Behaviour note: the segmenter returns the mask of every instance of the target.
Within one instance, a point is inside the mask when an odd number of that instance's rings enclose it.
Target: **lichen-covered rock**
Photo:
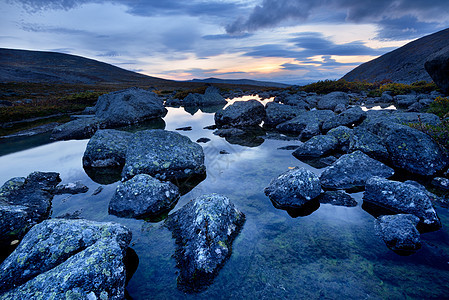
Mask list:
[[[299,159],[304,158],[314,158],[323,156],[337,149],[338,145],[338,140],[334,137],[330,135],[319,135],[313,137],[307,141],[299,145],[297,149],[292,153],[295,157]]]
[[[52,132],[52,139],[59,140],[82,139],[89,138],[94,135],[95,132],[101,128],[105,128],[104,127],[99,119],[94,117],[84,118],[80,118],[60,125],[54,128]]]
[[[353,152],[358,150],[363,152],[369,156],[377,160],[383,161],[387,161],[389,157],[389,153],[387,149],[383,144],[382,139],[378,136],[369,131],[364,128],[357,127],[353,129],[353,133],[350,138],[349,147],[349,151]]]
[[[416,227],[419,222],[419,218],[417,216],[410,214],[398,214],[396,215],[387,215],[381,216],[375,220],[375,226],[376,234],[382,238],[388,248],[401,254],[411,254],[420,249],[421,247],[421,243],[420,234]]]
[[[281,104],[274,102],[268,102],[265,108],[266,112],[266,116],[264,120],[264,125],[271,126],[275,126],[281,123],[285,122],[294,118],[300,114],[305,112],[305,109],[299,107],[288,105]]]
[[[318,198],[317,198],[321,204],[330,204],[336,206],[340,206],[353,207],[357,206],[357,201],[348,194],[343,191],[326,191],[318,196]]]
[[[237,101],[232,104],[224,109],[217,112],[214,117],[216,125],[221,126],[225,125],[236,126],[250,126],[259,125],[264,119],[266,115],[265,108],[259,101],[255,100],[250,100],[248,101]]]
[[[327,120],[331,118],[335,115],[333,111],[327,110],[314,110],[310,111],[307,111],[288,121],[282,123],[275,127],[277,130],[284,133],[296,134],[300,134],[300,138],[308,138],[312,137],[321,133],[321,127],[323,123]]]
[[[320,195],[321,191],[320,183],[318,177],[310,171],[304,168],[295,168],[285,172],[270,182],[269,186],[265,188],[264,192],[270,199],[276,207],[282,209],[295,208],[299,208],[311,200]]]
[[[130,140],[133,135],[132,133],[110,129],[98,130],[89,141],[83,156],[83,166],[89,168],[118,167],[122,167],[125,163],[126,151]]]
[[[73,182],[65,184],[60,184],[54,189],[53,194],[57,195],[60,194],[74,194],[85,193],[89,190],[87,186],[85,185],[80,181],[75,181],[77,182]]]
[[[0,203],[1,207],[0,212],[1,217],[0,220],[0,244],[8,244],[13,240],[22,238],[25,233],[34,225],[48,218],[50,212],[54,189],[61,180],[58,173],[48,172],[35,172],[30,174],[27,178],[19,177],[8,180],[0,189]]]
[[[219,92],[219,89],[211,86],[207,88],[204,94],[192,93],[189,94],[183,99],[182,104],[185,106],[206,106],[219,105],[223,105],[223,106],[227,104],[227,102],[224,98]]]
[[[365,201],[387,209],[393,212],[398,213],[412,214],[420,218],[420,222],[428,229],[438,229],[441,227],[441,223],[432,204],[431,199],[427,193],[415,185],[393,181],[378,177],[371,177],[366,183],[365,193],[363,199]]]
[[[146,174],[138,174],[128,181],[120,183],[117,188],[116,191],[109,204],[109,213],[115,215],[122,217],[139,218],[153,217],[157,216],[173,207],[179,197],[179,190],[175,185],[169,182],[162,182]]]
[[[103,95],[99,97],[95,106],[95,116],[104,124],[109,127],[132,124],[137,123],[141,121],[165,116],[167,112],[166,108],[163,106],[163,102],[155,93],[138,88],[129,88],[127,89]]]
[[[125,284],[125,267],[123,263],[123,256],[132,236],[131,232],[126,228],[120,225],[112,223],[101,223],[83,220],[74,220],[54,219],[45,221],[33,227],[14,251],[0,266],[0,280],[2,284],[0,288],[2,292],[9,291],[1,296],[5,299],[32,299],[39,295],[56,299],[64,299],[68,296],[78,296],[82,298],[96,296],[98,300],[102,297],[109,299],[123,299]]]
[[[333,128],[335,128],[339,126],[343,126],[352,127],[361,123],[366,117],[366,113],[358,106],[346,110],[339,114],[325,121],[322,126],[322,131],[326,132]]]
[[[189,292],[201,291],[211,284],[214,278],[227,259],[231,254],[232,246],[232,242],[244,224],[245,216],[232,204],[228,198],[217,194],[201,196],[191,201],[179,210],[168,217],[166,223],[176,240],[177,248],[175,255],[180,270],[180,274],[178,278],[178,287],[182,290]]]
[[[349,97],[347,93],[341,92],[333,92],[326,95],[325,95],[319,100],[317,104],[317,108],[323,110],[335,110],[336,106],[340,104],[345,106],[346,108],[349,104]]]
[[[129,179],[138,174],[148,174],[161,180],[181,179],[190,177],[196,175],[201,175],[205,173],[204,154],[202,147],[198,144],[193,142],[187,137],[175,132],[160,130],[146,130],[135,133],[130,140],[126,154],[126,162],[122,172],[123,179]]]
[[[394,170],[380,162],[373,159],[359,150],[355,152],[350,154],[346,154],[342,156],[331,166],[325,169],[320,176],[321,185],[325,188],[332,189],[347,189],[364,187],[367,180],[374,176],[386,177],[390,177],[394,174]]]
[[[394,101],[396,105],[400,108],[407,108],[416,103],[417,103],[418,99],[417,99],[416,95],[408,94],[410,95],[398,95],[394,97]]]
[[[327,134],[328,135],[335,137],[338,141],[338,145],[343,152],[347,152],[349,148],[350,142],[350,140],[353,134],[353,130],[345,126],[340,126],[330,130]]]

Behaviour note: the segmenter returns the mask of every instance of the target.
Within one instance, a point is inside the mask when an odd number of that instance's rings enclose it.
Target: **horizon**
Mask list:
[[[303,84],[328,79],[338,79],[357,66],[402,46],[413,40],[449,27],[449,3],[442,0],[430,2],[419,0],[379,1],[375,3],[364,1],[327,0],[319,2],[308,0],[248,0],[194,1],[187,3],[177,0],[169,0],[162,3],[155,0],[140,2],[129,1],[81,0],[60,1],[48,0],[8,0],[0,4],[0,11],[3,17],[0,21],[0,47],[5,48],[58,52],[80,56],[111,64],[118,67],[150,76],[180,81],[213,78],[228,80],[244,79],[292,84]]]

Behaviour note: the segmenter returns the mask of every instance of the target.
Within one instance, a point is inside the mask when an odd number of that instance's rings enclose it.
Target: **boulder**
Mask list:
[[[167,112],[163,104],[163,102],[155,93],[138,88],[129,88],[127,89],[106,94],[100,96],[95,106],[95,115],[107,127],[113,127],[132,124],[149,119],[164,117]]]
[[[355,152],[350,154],[346,154],[342,156],[331,166],[325,169],[320,176],[321,185],[325,188],[330,189],[348,189],[359,188],[365,186],[367,180],[374,176],[387,177],[385,178],[391,177],[395,171],[382,163],[371,158],[367,155],[360,151]]]
[[[347,152],[349,148],[350,142],[350,140],[353,134],[353,130],[345,126],[340,126],[335,128],[328,131],[327,135],[335,137],[338,141],[338,145],[343,152]]]
[[[126,160],[122,173],[123,179],[127,180],[138,174],[147,174],[152,176],[161,180],[184,179],[196,175],[201,175],[205,173],[204,154],[202,147],[198,144],[193,142],[187,137],[175,132],[160,130],[146,130],[135,133],[130,139],[126,154]]]
[[[341,92],[333,92],[326,95],[325,95],[319,100],[317,104],[317,108],[321,110],[330,110],[334,111],[337,105],[341,104],[345,106],[346,108],[349,104],[349,97],[347,93]]]
[[[203,290],[210,284],[218,273],[219,269],[224,265],[226,259],[230,257],[232,249],[232,242],[243,226],[245,218],[244,214],[237,209],[226,196],[215,194],[201,196],[189,202],[179,210],[169,216],[166,223],[176,241],[177,247],[175,255],[180,273],[178,279],[178,287],[182,290],[188,292],[195,292]]]
[[[219,93],[219,89],[211,86],[207,88],[204,94],[194,93],[190,93],[183,99],[182,104],[185,106],[200,106],[198,107],[204,106],[223,105],[223,106],[227,104],[227,102],[223,96]]]
[[[80,118],[60,125],[54,128],[52,132],[52,139],[59,140],[84,139],[92,137],[97,130],[105,127],[98,118],[94,117],[87,117],[85,118]]]
[[[277,130],[283,133],[298,134],[300,135],[300,137],[305,139],[310,138],[321,133],[321,127],[324,122],[329,119],[335,115],[332,111],[328,110],[314,110],[310,111],[307,111],[300,114],[296,117],[288,121],[282,123],[275,127]]]
[[[440,189],[447,191],[449,191],[449,179],[441,177],[437,177],[433,179],[431,183],[432,185]]]
[[[383,161],[384,162],[388,161],[389,153],[382,140],[380,137],[372,133],[366,129],[361,127],[357,127],[353,129],[353,133],[349,140],[349,151],[353,152],[358,150],[377,160]]]
[[[371,177],[366,183],[365,193],[363,199],[365,202],[373,204],[389,210],[395,213],[399,213],[412,214],[420,218],[420,223],[427,228],[433,229],[437,229],[441,228],[441,223],[432,204],[431,199],[427,193],[420,188],[411,184],[388,180],[384,178],[376,177]]]
[[[299,145],[297,149],[292,153],[295,157],[299,159],[306,158],[314,158],[323,156],[332,152],[336,150],[338,146],[338,141],[335,137],[328,135],[319,135],[313,137],[307,141]]]
[[[327,191],[318,196],[318,199],[321,204],[330,204],[336,206],[340,206],[353,207],[357,206],[357,201],[348,194],[343,191]]]
[[[169,182],[162,182],[146,174],[138,174],[128,181],[122,182],[119,184],[109,204],[109,213],[120,217],[137,218],[157,217],[163,213],[168,211],[172,208],[179,198],[179,190],[175,185]]]
[[[295,208],[299,208],[301,207],[311,200],[319,196],[321,192],[320,182],[317,176],[310,171],[304,168],[299,168],[295,168],[287,171],[277,177],[270,182],[269,186],[265,188],[264,192],[271,200],[276,208],[284,209]]]
[[[265,119],[266,113],[263,104],[256,100],[250,100],[248,101],[236,101],[231,105],[219,111],[215,115],[215,121],[216,125],[220,126],[227,125],[239,127],[240,126],[251,126],[258,125]]]
[[[343,126],[352,127],[357,125],[361,123],[366,117],[366,112],[362,110],[359,106],[349,109],[323,122],[322,129],[325,133],[331,129],[339,126]]]
[[[287,96],[283,101],[284,104],[290,106],[292,106],[298,109],[307,110],[308,110],[310,109],[310,105],[300,96],[294,95],[289,95],[291,96]]]
[[[408,95],[399,95],[395,96],[394,101],[396,105],[400,108],[407,108],[414,104],[418,102],[416,95],[410,94]]]
[[[266,116],[264,120],[264,125],[270,126],[274,126],[292,119],[305,111],[304,109],[298,107],[271,102],[268,102],[265,108],[266,112]]]
[[[119,167],[120,169],[125,163],[126,151],[130,140],[133,135],[132,133],[110,129],[97,131],[89,141],[83,156],[83,166],[89,168]]]
[[[38,296],[55,299],[124,299],[126,273],[123,261],[126,250],[132,236],[131,231],[121,225],[110,223],[101,223],[83,220],[54,219],[45,221],[33,227],[14,251],[0,266],[0,279],[1,283],[0,292],[7,292],[2,295],[5,299],[33,299]]]
[[[381,216],[375,220],[375,228],[376,234],[382,238],[388,248],[400,254],[411,254],[420,249],[421,247],[421,243],[420,234],[416,227],[419,222],[419,218],[411,214],[399,214],[395,215],[387,215]]]
[[[214,131],[213,134],[225,138],[227,142],[231,144],[235,144],[247,147],[256,147],[261,145],[264,141],[263,136],[265,135],[265,131],[259,126],[246,126],[248,127],[240,128],[231,127],[229,128],[221,128]]]
[[[428,73],[435,83],[447,94],[449,94],[449,46],[444,48],[430,57],[425,63],[425,68]]]
[[[35,172],[30,174],[27,178],[21,177],[9,179],[0,189],[0,203],[1,207],[0,212],[1,216],[0,221],[0,244],[9,244],[12,240],[21,239],[26,231],[36,224],[44,220],[49,217],[51,206],[51,201],[53,198],[53,191],[57,184],[61,181],[58,173],[46,172]]]
[[[89,190],[87,186],[85,185],[80,181],[75,181],[77,182],[73,182],[65,184],[60,184],[54,189],[53,194],[57,195],[60,194],[76,194],[85,193]]]

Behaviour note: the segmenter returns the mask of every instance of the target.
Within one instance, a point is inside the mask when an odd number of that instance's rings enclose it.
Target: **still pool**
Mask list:
[[[190,126],[192,131],[177,131],[195,141],[201,138],[210,138],[209,142],[202,144],[206,158],[207,177],[189,192],[181,197],[173,211],[177,210],[193,198],[207,193],[218,193],[227,196],[246,216],[246,223],[234,242],[232,255],[213,282],[205,291],[197,294],[186,294],[178,290],[176,262],[174,258],[175,244],[170,231],[163,226],[163,221],[157,222],[120,218],[108,214],[108,205],[118,183],[104,185],[101,194],[92,194],[101,185],[90,179],[82,167],[82,157],[88,140],[51,142],[48,135],[10,140],[1,140],[0,153],[9,153],[0,156],[0,184],[13,177],[25,176],[34,171],[50,171],[59,172],[64,183],[80,180],[90,188],[86,194],[54,196],[51,217],[74,213],[88,220],[119,222],[133,231],[132,247],[139,257],[138,267],[127,287],[128,296],[133,299],[354,299],[449,299],[449,214],[447,209],[434,204],[444,227],[439,231],[422,234],[423,248],[411,256],[400,256],[388,249],[374,231],[374,217],[362,209],[362,193],[351,194],[358,203],[356,207],[335,206],[322,203],[319,208],[302,216],[292,217],[285,211],[274,207],[263,191],[272,179],[294,166],[305,167],[319,175],[322,171],[294,158],[289,150],[277,149],[299,142],[274,139],[251,138],[245,141],[226,140],[212,134],[205,126],[214,124],[213,113],[193,110],[186,111],[182,108],[170,108],[161,126],[168,130]],[[224,150],[229,154],[220,154]]]

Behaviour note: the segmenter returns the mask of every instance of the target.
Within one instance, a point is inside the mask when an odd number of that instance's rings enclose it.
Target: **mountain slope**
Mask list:
[[[85,84],[102,83],[115,83],[162,82],[166,80],[137,73],[119,68],[106,63],[78,56],[60,53],[51,52],[20,50],[0,48],[0,82],[9,82],[13,81],[18,82],[55,83],[81,83]]]
[[[349,81],[354,81],[356,80],[372,82],[386,80],[392,80],[393,82],[410,83],[421,80],[432,81],[432,80],[424,68],[424,64],[429,56],[439,51],[443,48],[449,45],[449,28],[421,38],[411,42],[395,50],[359,66],[345,75],[342,79]]]
[[[249,85],[267,87],[272,87],[285,88],[290,86],[286,84],[273,82],[259,81],[247,79],[226,79],[212,78],[209,78],[205,79],[194,79],[187,82],[215,83],[230,84],[245,85]]]

